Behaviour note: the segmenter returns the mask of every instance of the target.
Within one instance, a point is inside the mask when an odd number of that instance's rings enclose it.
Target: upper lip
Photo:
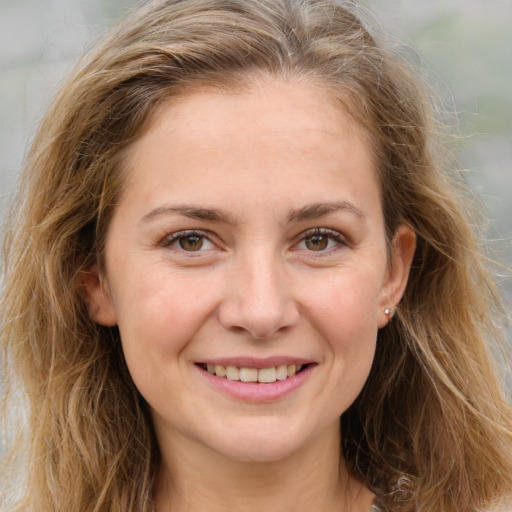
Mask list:
[[[276,356],[263,358],[259,358],[247,356],[241,356],[237,357],[228,357],[208,358],[197,362],[197,364],[210,364],[224,366],[229,366],[251,368],[266,368],[275,367],[286,364],[286,365],[295,364],[304,365],[313,363],[313,360],[289,356]]]

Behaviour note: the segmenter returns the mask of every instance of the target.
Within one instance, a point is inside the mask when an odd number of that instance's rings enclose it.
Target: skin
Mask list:
[[[163,463],[155,494],[157,510],[217,511],[238,510],[310,510],[367,512],[374,496],[348,474],[339,451],[339,417],[360,393],[372,365],[378,330],[390,320],[384,308],[394,308],[403,294],[415,244],[414,234],[406,225],[398,228],[389,261],[379,191],[371,154],[356,123],[323,92],[309,84],[262,81],[240,93],[198,90],[166,104],[130,153],[126,183],[109,228],[105,254],[107,274],[100,279],[95,266],[85,278],[90,317],[101,325],[119,325],[124,353],[133,380],[150,406]],[[309,372],[298,387],[278,399],[256,400],[234,397],[213,386],[198,362],[235,357],[261,358],[286,357],[309,361]]]

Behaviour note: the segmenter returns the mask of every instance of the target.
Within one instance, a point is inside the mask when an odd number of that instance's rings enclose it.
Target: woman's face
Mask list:
[[[340,416],[360,393],[372,365],[378,330],[389,321],[384,311],[398,302],[404,289],[415,237],[405,226],[397,230],[391,262],[388,258],[379,189],[371,154],[356,124],[322,92],[307,85],[273,82],[239,93],[201,90],[168,103],[130,153],[126,183],[110,225],[106,246],[106,275],[102,284],[93,276],[86,283],[91,317],[100,324],[119,326],[126,361],[135,384],[149,405],[160,445],[183,442],[237,460],[276,460],[308,446],[316,439],[337,434]]]

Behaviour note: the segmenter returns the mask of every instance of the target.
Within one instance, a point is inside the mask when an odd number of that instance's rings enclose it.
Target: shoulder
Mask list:
[[[512,510],[512,495],[511,495],[504,497],[493,505],[491,508],[483,510],[482,512],[511,512]]]
[[[512,512],[512,495],[503,498],[493,504],[490,508],[482,509],[481,512]],[[383,512],[383,510],[379,507],[377,503],[374,503],[368,512]]]

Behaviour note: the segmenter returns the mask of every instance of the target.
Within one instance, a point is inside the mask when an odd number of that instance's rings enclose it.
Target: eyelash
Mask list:
[[[196,230],[186,230],[184,231],[176,232],[164,238],[160,245],[167,248],[172,247],[177,250],[187,253],[202,252],[201,250],[195,251],[191,250],[187,250],[182,247],[173,247],[173,244],[177,242],[181,239],[196,237],[203,241],[205,240],[214,245],[210,238],[209,234],[207,232]]]
[[[161,246],[169,248],[169,246],[181,252],[188,253],[198,253],[203,252],[202,247],[205,240],[212,245],[217,245],[211,239],[211,235],[207,232],[196,230],[185,230],[170,234],[162,240]],[[322,248],[317,251],[306,248],[299,248],[300,244],[306,244],[308,239],[315,237],[323,238],[327,239],[327,245],[330,241],[334,241],[339,246],[349,246],[348,242],[339,232],[324,228],[315,228],[306,231],[297,236],[298,241],[293,246],[294,250],[304,250],[310,253],[317,253],[318,256],[327,254],[340,248],[338,247],[332,247]],[[182,247],[175,247],[172,245],[180,241],[178,240],[194,237],[200,239],[202,243],[198,250],[188,250]]]
[[[349,245],[345,237],[344,237],[338,232],[330,229],[324,228],[314,228],[301,233],[299,236],[301,240],[293,247],[297,247],[301,244],[305,244],[307,239],[310,239],[314,237],[319,237],[326,238],[328,243],[333,240],[338,246],[328,248],[324,248],[317,251],[305,249],[308,253],[317,253],[318,256],[321,256],[329,254],[333,251],[339,250],[341,245],[345,247]]]

